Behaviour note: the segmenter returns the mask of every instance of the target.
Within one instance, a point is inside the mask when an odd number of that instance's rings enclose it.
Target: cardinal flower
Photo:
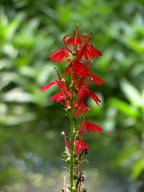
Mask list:
[[[77,153],[81,152],[83,150],[87,150],[88,148],[88,144],[87,146],[83,139],[79,139],[81,140],[76,140],[74,143],[74,152]]]
[[[94,47],[91,43],[87,42],[85,42],[80,48],[78,51],[77,60],[81,60],[83,56],[87,61],[89,58],[89,57],[94,58],[95,57],[102,56],[102,53]]]
[[[97,48],[95,48],[91,42],[92,39],[89,34],[87,35],[83,34],[79,34],[77,25],[75,34],[70,34],[66,35],[62,38],[63,46],[62,48],[58,48],[49,55],[51,61],[55,61],[58,63],[64,60],[65,68],[61,75],[59,71],[57,70],[58,79],[50,82],[44,85],[39,89],[42,91],[46,91],[51,87],[56,84],[59,90],[52,96],[49,98],[58,102],[64,102],[65,106],[66,113],[70,120],[70,133],[67,135],[63,134],[65,143],[65,151],[64,153],[66,162],[70,163],[70,179],[68,189],[69,192],[76,191],[81,192],[86,190],[81,188],[81,180],[80,180],[82,173],[80,168],[81,164],[81,160],[86,151],[87,151],[88,147],[84,139],[84,132],[93,132],[102,131],[101,127],[91,122],[86,120],[86,115],[90,108],[86,103],[86,99],[92,98],[98,105],[101,101],[97,94],[92,91],[89,87],[90,84],[95,83],[96,86],[100,86],[104,81],[103,79],[96,75],[91,72],[90,65],[92,65],[92,58],[96,58],[103,55]],[[63,190],[62,188],[62,192],[66,192],[67,187],[65,185]]]
[[[83,121],[78,131],[78,132],[77,136],[81,136],[85,129],[88,129],[86,130],[94,132],[98,131],[102,131],[102,128],[95,124],[89,121]]]
[[[58,80],[55,80],[47,84],[43,85],[43,87],[39,89],[39,90],[43,91],[47,89],[48,89],[55,84],[59,83],[58,82]]]
[[[92,91],[85,86],[83,86],[85,85],[81,86],[79,92],[78,91],[79,98],[78,102],[79,104],[84,101],[85,96],[91,97],[96,103],[97,105],[100,101],[101,103],[101,101],[97,95]]]
[[[56,102],[59,102],[65,98],[65,95],[61,92],[57,92],[57,93],[49,98],[56,100]]]
[[[77,153],[81,152],[83,150],[87,150],[88,149],[88,145],[86,145],[85,141],[82,139],[78,139],[80,140],[74,140],[73,142],[74,148],[74,152]],[[70,146],[72,142],[71,141],[67,141],[66,146],[66,147],[70,147]]]
[[[69,52],[72,52],[67,48],[58,48],[49,55],[51,61],[52,59],[52,61],[55,60],[58,64],[62,59],[67,58],[69,57]]]
[[[54,95],[50,97],[52,99],[57,101],[55,102],[59,102],[64,99],[65,101],[65,108],[68,109],[70,108],[68,97],[70,96],[71,91],[69,90],[67,90],[66,83],[67,82],[63,81],[62,80],[59,75],[59,79],[61,80],[55,80],[47,84],[46,84],[41,88],[39,89],[42,91],[49,89],[49,88],[55,84],[57,84],[60,90],[60,92],[59,92]]]

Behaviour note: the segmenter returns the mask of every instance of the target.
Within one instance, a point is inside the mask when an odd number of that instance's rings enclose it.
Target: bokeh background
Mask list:
[[[54,192],[59,191],[63,185],[63,176],[68,173],[61,155],[64,149],[64,143],[61,135],[61,131],[68,130],[69,124],[62,105],[49,99],[49,96],[55,93],[56,86],[42,93],[38,90],[42,85],[56,78],[55,71],[51,68],[56,64],[48,59],[47,55],[56,48],[63,46],[59,38],[63,35],[74,32],[76,23],[79,23],[81,32],[91,32],[93,39],[93,43],[104,55],[93,62],[92,71],[104,79],[106,83],[101,87],[92,86],[92,89],[102,98],[102,103],[97,107],[92,100],[88,100],[91,110],[88,114],[88,119],[103,127],[104,131],[100,133],[89,135],[87,142],[90,147],[87,157],[90,162],[85,166],[86,174],[86,185],[89,192],[144,192],[144,99],[144,0],[138,0],[39,0],[0,0],[0,192]],[[56,65],[62,72],[66,63],[62,62]]]

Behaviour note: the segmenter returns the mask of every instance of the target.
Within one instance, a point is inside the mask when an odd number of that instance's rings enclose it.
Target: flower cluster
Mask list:
[[[55,61],[58,63],[65,59],[67,65],[65,70],[61,77],[59,71],[57,70],[58,79],[51,82],[43,86],[40,90],[42,91],[48,89],[55,84],[57,84],[59,91],[54,95],[49,97],[57,102],[64,100],[65,108],[69,114],[70,110],[70,119],[72,123],[71,128],[70,135],[68,140],[64,133],[66,160],[70,160],[71,166],[71,170],[70,177],[75,176],[75,182],[72,181],[73,178],[71,178],[71,185],[69,188],[70,191],[81,191],[81,185],[82,181],[81,180],[84,176],[82,172],[79,171],[80,162],[82,155],[86,153],[88,146],[85,142],[83,136],[84,131],[92,131],[90,132],[102,131],[102,128],[95,124],[91,122],[86,120],[86,113],[90,110],[86,103],[86,99],[91,98],[98,104],[102,100],[92,91],[88,87],[93,81],[99,87],[103,81],[101,78],[91,73],[89,65],[92,65],[91,59],[96,58],[103,55],[102,53],[94,47],[91,43],[92,38],[88,35],[79,35],[78,30],[78,24],[76,27],[76,35],[71,34],[65,35],[62,40],[63,44],[63,48],[58,48],[49,55],[51,61]],[[81,119],[81,123],[75,129],[74,122],[76,118]],[[65,80],[65,76],[68,76],[68,81]],[[74,168],[73,174],[72,172],[72,168]],[[66,189],[62,191],[68,191]]]

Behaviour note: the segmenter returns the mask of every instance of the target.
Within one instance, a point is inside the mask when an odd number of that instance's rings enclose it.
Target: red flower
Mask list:
[[[57,81],[59,80],[55,80],[47,84],[43,85],[43,87],[38,90],[41,90],[42,91],[47,89],[51,87],[53,85],[59,82]]]
[[[102,128],[95,124],[91,122],[87,121],[83,121],[78,131],[78,132],[77,136],[81,136],[85,129],[88,129],[86,130],[94,132],[98,131],[102,131]]]
[[[81,75],[86,74],[84,73],[89,73],[90,71],[90,70],[87,66],[82,63],[78,62],[74,62],[76,63],[72,66],[72,72],[75,73],[80,76]]]
[[[87,150],[88,149],[88,145],[86,145],[83,139],[79,139],[81,140],[76,140],[74,143],[74,152],[77,153],[81,152],[83,150]]]
[[[57,93],[49,98],[56,100],[56,102],[60,102],[61,100],[65,99],[65,97],[63,93],[61,92],[57,92]]]
[[[78,139],[80,140],[75,140],[73,141],[74,147],[74,152],[77,153],[81,152],[83,150],[87,150],[88,148],[88,144],[87,146],[83,139]],[[66,143],[66,147],[70,147],[69,146],[71,143],[71,141],[67,141]]]
[[[49,57],[51,57],[50,60],[54,61],[52,60],[56,60],[57,64],[58,63],[63,59],[66,57],[67,58],[68,58],[70,50],[66,48],[58,48],[50,54]]]
[[[79,44],[83,44],[82,43],[84,39],[91,40],[92,40],[92,38],[86,35],[78,35],[78,37],[71,34],[67,35],[66,34],[63,38],[64,41],[67,37],[72,36],[74,37],[69,38],[66,42],[66,44],[70,44],[74,45],[74,44],[76,40],[77,37],[77,42],[75,43]],[[82,38],[82,39],[81,40],[81,38]]]
[[[102,56],[102,53],[98,50],[95,48],[94,47],[91,43],[87,42],[85,42],[84,45],[82,45],[78,51],[77,60],[79,60],[84,56],[85,59],[88,60],[88,57],[94,58],[95,57]]]
[[[92,98],[98,105],[99,101],[100,103],[101,101],[95,93],[86,87],[87,86],[82,85],[80,88],[79,93],[78,91],[79,98],[78,102],[80,105],[81,101],[82,103],[86,95],[87,96],[92,97]]]
[[[75,37],[73,37],[69,39],[65,42],[68,44],[70,44],[74,45],[75,39]],[[82,42],[82,40],[78,38],[77,43],[77,44],[81,44]]]
[[[96,132],[97,131],[102,131],[102,128],[95,124],[91,122],[87,121],[85,121],[85,126],[88,131]]]
[[[81,102],[76,109],[74,114],[75,116],[81,114],[82,112],[82,110],[87,111],[89,111],[89,108],[82,102]]]
[[[87,77],[88,77],[92,78],[89,80],[91,80],[97,84],[98,86],[102,85],[100,83],[104,82],[104,80],[97,76],[93,74],[89,73],[83,73],[81,76],[80,81],[79,79],[78,87],[79,87],[84,83],[84,79]]]
[[[68,66],[67,66],[63,75],[65,76],[66,75],[70,72],[72,65],[72,61],[70,59],[68,62]]]

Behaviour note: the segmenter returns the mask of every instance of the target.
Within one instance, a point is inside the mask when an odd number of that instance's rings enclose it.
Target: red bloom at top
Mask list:
[[[62,59],[67,58],[68,58],[70,50],[66,48],[58,48],[49,55],[51,61],[52,59],[52,61],[55,60],[58,64]]]
[[[78,138],[74,138],[73,142],[74,148],[74,152],[77,153],[81,152],[82,150],[86,150],[88,147],[83,139],[81,138],[84,131],[96,132],[97,131],[102,131],[102,128],[95,124],[89,121],[85,121],[86,113],[90,110],[86,103],[86,99],[92,98],[98,105],[101,101],[95,92],[88,88],[89,84],[95,82],[96,86],[100,86],[104,81],[103,79],[92,73],[89,67],[92,63],[91,59],[96,58],[103,55],[102,53],[92,45],[91,40],[93,39],[88,35],[78,35],[78,26],[76,26],[76,35],[71,34],[65,35],[62,40],[64,45],[63,48],[58,48],[49,55],[51,61],[55,61],[58,63],[64,59],[67,63],[66,68],[63,73],[62,79],[60,75],[57,70],[58,80],[55,80],[43,86],[40,90],[43,91],[48,89],[55,84],[57,84],[59,91],[49,98],[51,98],[57,102],[64,101],[66,111],[67,110],[72,110],[73,118],[77,118],[78,115],[80,120],[82,116],[82,122],[79,128],[75,130],[76,137]],[[69,141],[66,145],[68,149],[68,147],[71,142]]]
[[[83,44],[78,51],[78,54],[77,59],[80,60],[83,56],[87,61],[89,57],[94,58],[95,57],[102,56],[102,53],[100,51],[93,47],[93,45],[89,42],[87,42]]]

